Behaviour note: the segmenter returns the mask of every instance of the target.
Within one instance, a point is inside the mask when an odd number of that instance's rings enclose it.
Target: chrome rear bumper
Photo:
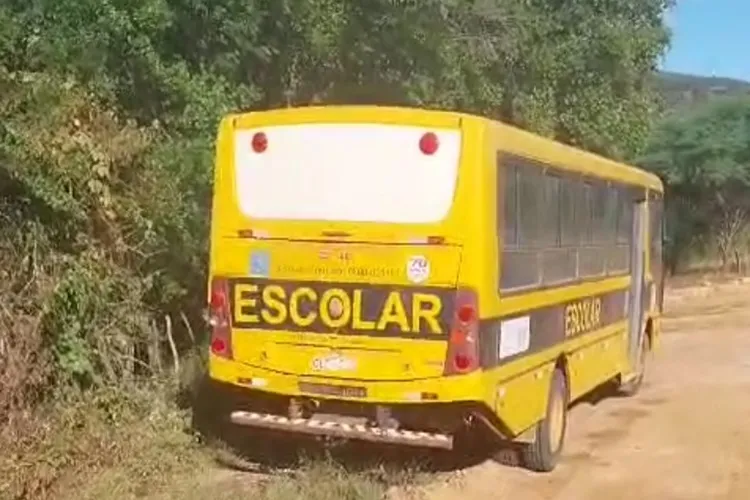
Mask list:
[[[449,450],[453,448],[453,437],[449,435],[407,430],[385,429],[357,424],[351,424],[333,421],[300,418],[294,419],[278,415],[250,412],[236,411],[231,413],[230,419],[232,423],[244,426],[282,431],[301,433],[310,435],[325,436],[382,443],[399,444],[413,446],[444,449]]]

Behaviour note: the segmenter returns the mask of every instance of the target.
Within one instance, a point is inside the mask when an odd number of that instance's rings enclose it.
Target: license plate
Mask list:
[[[305,382],[300,382],[298,386],[301,392],[315,395],[354,398],[363,398],[367,397],[367,389],[364,387],[321,384]]]
[[[352,371],[356,370],[357,366],[356,360],[339,354],[327,354],[329,355],[315,357],[312,361],[312,368],[314,371],[337,372],[348,371]]]

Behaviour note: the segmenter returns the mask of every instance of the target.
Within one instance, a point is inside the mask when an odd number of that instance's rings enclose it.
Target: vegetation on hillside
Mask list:
[[[690,108],[718,98],[745,95],[750,95],[750,82],[727,78],[700,76],[668,72],[660,72],[656,77],[656,86],[668,110],[676,112],[683,112]]]
[[[656,127],[640,159],[640,164],[660,174],[667,185],[667,249],[668,264],[673,272],[688,259],[696,255],[707,257],[717,253],[721,267],[740,271],[750,249],[750,125],[750,96],[741,95],[710,101],[682,113],[670,115]]]
[[[132,489],[154,483],[152,473],[123,458],[147,440],[108,444],[102,426],[112,426],[111,440],[148,431],[175,457],[189,456],[194,445],[180,427],[183,415],[166,403],[180,386],[188,386],[206,333],[200,316],[204,305],[208,215],[214,134],[219,117],[226,112],[320,103],[404,104],[463,110],[499,118],[572,144],[620,159],[639,156],[661,107],[652,74],[669,38],[661,17],[671,0],[501,0],[426,0],[417,2],[325,0],[7,0],[0,5],[0,416],[0,446],[9,451],[0,460],[0,496],[38,499],[116,462],[125,464]],[[649,158],[647,164],[668,171],[660,162]],[[649,155],[659,148],[660,139],[653,139]]]

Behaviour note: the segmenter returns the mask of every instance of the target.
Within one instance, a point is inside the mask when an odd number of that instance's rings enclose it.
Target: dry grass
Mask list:
[[[351,500],[381,500],[385,494],[385,483],[373,473],[348,473],[341,465],[326,461],[309,464],[292,474],[273,477],[262,487],[262,499],[267,500],[288,500],[302,498],[313,500],[328,500],[332,499]]]
[[[146,491],[165,483],[166,479],[184,469],[195,469],[209,464],[194,437],[184,430],[185,415],[149,392],[141,391],[125,394],[114,392],[86,395],[69,395],[62,397],[53,405],[44,407],[4,430],[0,436],[0,446],[5,451],[0,457],[0,498],[17,499],[74,498],[136,498]]]
[[[116,392],[61,397],[55,405],[47,407],[0,433],[0,499],[16,500],[47,499],[75,500],[200,499],[229,500],[251,498],[261,500],[373,500],[386,498],[391,489],[407,490],[428,476],[411,471],[372,466],[350,469],[329,458],[302,460],[299,466],[284,471],[248,472],[229,469],[219,464],[227,462],[228,449],[201,444],[189,427],[189,410],[180,410],[168,400],[168,391],[152,388],[133,391],[130,395]]]

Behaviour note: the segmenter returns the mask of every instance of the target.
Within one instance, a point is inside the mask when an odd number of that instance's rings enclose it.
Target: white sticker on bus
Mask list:
[[[498,358],[502,359],[527,351],[530,346],[530,316],[525,316],[509,320],[502,321],[500,331],[500,337],[498,345]]]
[[[420,256],[412,256],[407,263],[407,274],[408,278],[412,283],[419,284],[424,283],[429,278],[430,272],[430,264],[426,257]]]

